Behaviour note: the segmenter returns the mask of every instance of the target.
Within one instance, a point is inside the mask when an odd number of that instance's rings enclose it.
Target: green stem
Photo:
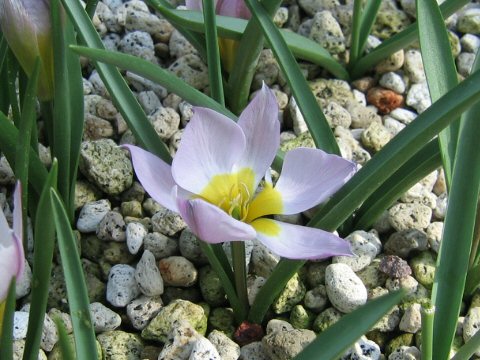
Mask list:
[[[422,358],[424,360],[432,360],[433,340],[433,325],[434,319],[435,307],[430,304],[422,306],[422,344],[421,342]]]
[[[245,243],[240,241],[232,241],[231,244],[232,260],[235,284],[238,299],[240,303],[247,312],[248,310],[248,300],[246,278],[247,277],[245,255],[246,255],[245,248]]]

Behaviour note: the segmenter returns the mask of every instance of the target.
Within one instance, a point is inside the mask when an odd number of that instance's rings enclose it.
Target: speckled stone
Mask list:
[[[325,279],[327,294],[331,303],[339,310],[346,313],[350,312],[367,302],[367,291],[365,286],[349,266],[345,264],[338,263],[329,265],[326,270]]]
[[[425,251],[415,257],[410,261],[410,265],[412,269],[415,278],[424,286],[430,290],[433,285],[436,266],[436,257],[431,253],[433,252]]]
[[[406,102],[407,105],[415,109],[419,114],[426,110],[431,104],[431,100],[428,88],[426,82],[420,82],[422,83],[413,84],[410,88],[407,93]]]
[[[99,333],[114,330],[120,326],[121,322],[121,317],[116,313],[99,302],[89,304],[90,312],[95,332]]]
[[[156,260],[153,254],[149,250],[145,250],[143,253],[141,258],[137,264],[135,271],[135,279],[137,283],[138,287],[143,294],[147,296],[154,296],[163,294],[164,290],[164,286],[162,277],[158,268],[156,264]]]
[[[411,252],[416,250],[419,251],[425,251],[428,247],[428,242],[427,235],[422,231],[415,229],[411,229],[394,233],[389,237],[384,247],[385,253],[400,256],[398,257],[404,258],[408,257]]]
[[[379,346],[374,342],[368,339],[363,335],[350,349],[346,351],[344,355],[339,359],[344,360],[379,360],[381,357],[381,351]]]
[[[77,180],[75,187],[75,198],[74,202],[75,210],[77,210],[81,208],[88,203],[94,202],[98,200],[101,196],[101,192],[88,182],[83,180]]]
[[[291,311],[289,320],[293,327],[297,329],[309,329],[314,319],[314,313],[308,310],[303,306],[298,304],[293,307]]]
[[[98,225],[103,218],[111,209],[111,205],[109,201],[105,199],[100,200],[92,202],[85,204],[82,208],[78,217],[77,224],[77,229],[83,233],[94,232],[97,230]]]
[[[257,276],[249,276],[247,279],[247,285],[248,301],[250,306],[252,306],[254,302],[256,297],[263,286],[267,280],[263,277]]]
[[[480,325],[480,307],[471,307],[468,312],[465,318],[463,325],[463,338],[466,343],[469,340],[476,334],[479,329]],[[476,351],[475,355],[479,356],[480,351]]]
[[[262,340],[264,346],[266,351],[272,360],[287,360],[294,357],[316,338],[316,335],[313,331],[304,329],[295,329],[288,331],[276,331],[266,335]]]
[[[180,215],[168,209],[162,207],[159,211],[152,216],[152,223],[153,231],[161,233],[168,236],[171,236],[179,232],[184,229],[187,225],[183,220]]]
[[[421,204],[413,203],[403,204],[405,203],[400,203],[390,208],[389,213],[389,220],[392,226],[398,231],[408,230],[411,229],[422,230],[426,228],[430,223],[432,215],[432,209],[429,207]]]
[[[389,355],[388,360],[420,360],[421,358],[421,353],[419,349],[413,346],[401,346],[397,348]]]
[[[313,93],[316,98],[320,103],[334,101],[338,103],[339,105],[344,106],[350,101],[354,99],[350,86],[347,82],[341,80],[335,79],[317,79],[308,83]]]
[[[97,339],[100,344],[104,358],[114,360],[135,360],[139,359],[144,346],[142,340],[138,335],[117,330],[105,332],[97,336]]]
[[[152,252],[157,260],[171,256],[177,254],[178,248],[178,243],[177,241],[158,232],[154,232],[146,235],[143,242],[144,244],[144,249]]]
[[[390,72],[396,71],[400,69],[401,69],[404,64],[404,50],[402,49],[390,55],[390,56],[383,60],[378,63],[375,68],[376,72],[380,74]],[[369,36],[370,40],[371,36]]]
[[[338,54],[345,51],[345,37],[339,24],[330,11],[326,10],[315,13],[312,23],[309,38],[320,44],[324,48],[332,54]]]
[[[201,249],[200,242],[196,236],[187,228],[181,232],[179,240],[179,248],[181,255],[189,260],[196,265],[204,265],[208,264],[208,259]]]
[[[405,311],[403,315],[399,324],[399,329],[402,331],[412,333],[417,333],[421,328],[421,304],[414,303],[409,306]]]
[[[306,308],[312,311],[319,312],[325,309],[328,301],[328,297],[326,291],[325,285],[319,285],[312,289],[307,291],[304,298],[304,304]]]
[[[437,253],[438,253],[443,232],[443,228],[444,224],[443,222],[432,222],[427,228],[426,232],[427,238],[429,244],[431,249]]]
[[[199,286],[203,297],[206,302],[210,305],[215,307],[220,306],[224,304],[226,300],[226,295],[219,277],[216,273],[209,265],[202,267],[199,271]]]
[[[312,329],[317,332],[322,332],[335,323],[341,318],[343,314],[339,311],[333,307],[329,307],[331,308],[328,308],[322,312],[316,317],[312,326]]]
[[[401,32],[404,29],[411,23],[406,13],[399,9],[397,7],[395,2],[384,2],[378,11],[375,23],[372,29],[372,34],[383,40],[388,39],[397,33]]]
[[[161,310],[142,332],[142,338],[149,340],[164,342],[168,340],[167,336],[172,330],[175,323],[182,319],[188,321],[195,329],[195,330],[201,334],[205,334],[207,327],[207,319],[203,308],[200,306],[185,300],[176,300],[161,309]]]
[[[346,108],[349,112],[351,116],[352,120],[351,127],[354,128],[363,128],[361,129],[367,128],[370,124],[374,122],[381,123],[381,117],[372,109],[359,104],[355,101],[351,101],[347,103]]]
[[[239,360],[271,360],[271,359],[265,348],[265,347],[261,341],[257,341],[241,347]]]
[[[306,290],[305,286],[297,275],[294,275],[287,283],[285,287],[277,298],[272,305],[272,310],[277,314],[284,313],[291,310],[293,306],[299,303],[303,298],[305,294]]]
[[[113,305],[119,307],[123,307],[138,296],[140,292],[135,279],[135,269],[128,265],[120,264],[112,267],[108,278],[107,286],[106,299]]]
[[[164,281],[165,285],[172,286],[188,287],[193,285],[197,282],[198,278],[198,273],[196,269],[192,263],[185,258],[178,256],[172,256],[159,260],[159,266],[160,272]]]
[[[148,117],[158,135],[163,141],[167,141],[177,131],[180,124],[180,117],[178,113],[174,109],[162,107],[157,109],[151,114]]]
[[[229,337],[233,336],[236,329],[234,325],[235,325],[235,316],[232,309],[228,308],[219,307],[213,308],[210,312],[208,316],[208,325],[209,329],[215,329],[220,331]]]
[[[411,275],[412,271],[410,267],[406,261],[397,256],[393,255],[387,255],[382,258],[379,265],[379,270],[387,275],[391,278],[402,278]]]
[[[373,122],[362,132],[361,139],[362,143],[366,148],[371,150],[374,152],[378,152],[391,140],[392,136],[391,132],[383,125],[377,122]]]
[[[121,40],[118,46],[120,51],[124,53],[139,57],[145,60],[156,63],[154,48],[154,44],[151,35],[146,32],[142,31],[134,31],[126,34]]]
[[[128,304],[126,308],[126,313],[129,320],[133,327],[138,330],[142,330],[146,327],[150,320],[158,314],[161,309],[163,305],[162,300],[160,296],[150,297],[144,296],[140,296]]]
[[[98,225],[96,234],[99,239],[106,241],[111,241],[124,242],[126,239],[125,229],[126,231],[126,225],[122,215],[115,211],[109,211],[102,219]]]
[[[100,140],[82,143],[80,153],[79,168],[83,175],[87,177],[92,182],[101,190],[110,195],[116,195],[124,191],[132,185],[133,177],[133,171],[131,163],[125,152],[121,149],[110,139]]]
[[[189,85],[199,90],[202,90],[208,86],[209,82],[208,75],[208,71],[206,65],[202,62],[201,58],[196,55],[192,54],[188,54],[178,58],[175,62],[170,65],[168,69],[172,74],[184,81]]]
[[[125,233],[127,246],[131,254],[137,254],[139,250],[143,244],[143,241],[148,232],[148,231],[144,225],[138,222],[132,222],[127,224]]]
[[[240,346],[228,337],[222,332],[217,330],[213,330],[208,336],[208,340],[215,346],[219,354],[223,360],[237,360],[240,356]]]
[[[460,13],[458,20],[458,29],[460,32],[473,34],[478,35],[480,34],[480,8],[476,7],[470,7]]]
[[[273,270],[278,263],[281,258],[270,251],[270,250],[258,241],[254,241],[254,246],[253,251],[251,257],[251,261],[250,268],[251,272],[259,276],[266,278],[270,275]]]
[[[367,232],[359,230],[352,233],[345,238],[349,243],[354,256],[336,256],[332,258],[332,263],[341,263],[346,264],[355,272],[367,267],[371,262],[381,251],[382,245],[376,232]]]
[[[351,125],[351,116],[349,112],[344,108],[335,102],[332,101],[328,103],[326,107],[325,106],[323,110],[330,127],[333,128],[340,126],[347,128]]]

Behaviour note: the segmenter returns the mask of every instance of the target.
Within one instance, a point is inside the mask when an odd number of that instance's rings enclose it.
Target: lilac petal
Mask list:
[[[283,204],[283,210],[282,214],[294,214],[307,210],[324,201],[332,195],[346,183],[356,171],[356,166],[355,164],[336,155],[328,154],[320,149],[298,148],[288,152],[285,156],[283,167],[280,177],[274,189],[281,193]]]
[[[0,245],[0,274],[2,274],[2,278],[0,282],[0,302],[6,298],[11,279],[15,276],[17,282],[23,274],[24,266],[24,258],[23,247],[21,243],[11,230],[7,239],[4,239]]]
[[[163,206],[175,212],[178,212],[176,201],[172,194],[172,190],[176,185],[171,172],[171,166],[156,156],[136,146],[129,145],[122,146],[126,148],[130,151],[135,172],[140,182],[147,192],[152,198]]]
[[[188,10],[201,11],[203,7],[202,6],[202,1],[200,0],[186,0],[185,5]]]
[[[234,17],[236,18],[249,19],[251,18],[251,13],[246,5],[244,0],[218,0],[216,7],[216,13],[220,15]]]
[[[193,117],[184,131],[180,145],[172,164],[172,175],[178,185],[195,194],[200,194],[214,176],[222,174],[228,174],[232,172],[233,166],[239,159],[245,148],[245,137],[241,128],[232,120],[212,110],[205,108],[195,108]]]
[[[264,84],[262,88],[248,105],[239,117],[238,125],[242,128],[246,138],[246,144],[245,151],[241,159],[236,165],[237,168],[248,167],[252,168],[256,175],[256,180],[255,185],[257,185],[266,172],[273,160],[279,147],[280,141],[280,124],[278,118],[278,105],[275,97],[272,91]]]
[[[221,209],[201,199],[186,200],[179,197],[177,200],[179,211],[182,217],[194,234],[204,241],[211,244],[233,241],[240,241],[251,240],[255,238],[256,233],[252,226],[248,224],[239,221],[235,219]]]
[[[257,230],[257,239],[276,254],[289,259],[303,259],[307,260],[320,259],[341,255],[346,256],[352,255],[349,244],[345,241],[332,233],[318,229],[285,223],[265,218],[255,220],[251,225]]]

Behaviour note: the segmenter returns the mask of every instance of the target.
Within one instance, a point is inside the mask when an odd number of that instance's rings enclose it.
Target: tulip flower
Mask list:
[[[215,11],[217,15],[239,18],[248,20],[251,16],[251,13],[245,4],[244,0],[215,0]],[[234,40],[219,38],[219,49],[222,62],[225,69],[229,72],[232,70],[234,63],[235,56],[238,46],[238,42]],[[202,11],[202,0],[186,0],[186,9]]]
[[[0,209],[0,290],[0,330],[3,317],[3,312],[4,300],[7,296],[10,283],[14,276],[18,282],[24,271],[24,253],[22,241],[23,235],[21,196],[21,185],[18,183],[14,192],[13,229],[10,228],[2,210]]]
[[[38,95],[41,100],[50,100],[53,96],[53,52],[51,31],[50,10],[50,5],[48,0],[0,0],[0,24],[2,32],[10,48],[13,52],[25,72],[29,75],[33,72],[34,67],[37,56],[41,57],[42,63],[40,73],[39,82]]]
[[[275,186],[266,174],[276,154],[280,140],[280,125],[278,119],[278,105],[272,92],[265,85],[241,114],[238,123],[210,109],[198,107],[194,109],[194,115],[185,130],[180,144],[171,166],[159,158],[138,147],[130,145],[124,146],[130,150],[135,171],[140,182],[151,197],[165,207],[180,214],[195,235],[209,244],[257,239],[275,253],[283,257],[294,259],[319,259],[337,255],[351,255],[348,243],[331,233],[318,229],[285,223],[272,219],[271,214],[296,214],[311,208],[327,199],[341,187],[355,172],[356,165],[338,156],[329,154],[317,149],[299,148],[286,153],[281,174]]]

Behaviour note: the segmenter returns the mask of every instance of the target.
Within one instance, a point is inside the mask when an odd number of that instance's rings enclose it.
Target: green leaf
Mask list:
[[[2,33],[0,30],[0,70],[2,70],[3,66],[4,65],[8,50],[8,45],[5,38],[4,38]]]
[[[321,360],[336,360],[356,341],[374,325],[384,315],[404,297],[405,290],[390,293],[370,301],[365,305],[348,314],[345,315],[337,322],[318,335],[316,339],[311,343],[299,354],[293,360],[301,360],[318,359],[321,353]]]
[[[15,308],[16,295],[15,291],[16,287],[15,279],[12,279],[9,288],[7,296],[4,303],[0,303],[0,359],[13,359],[13,323]]]
[[[93,360],[97,359],[96,342],[94,331],[90,316],[88,294],[79,254],[76,245],[75,237],[70,227],[69,219],[58,193],[51,187],[51,201],[53,209],[54,219],[57,234],[62,266],[64,273],[71,318],[72,318],[76,347],[77,360]]]
[[[160,139],[137,101],[118,70],[111,66],[99,63],[95,63],[97,70],[114,102],[136,138],[142,146],[161,158],[167,162],[171,162],[171,157],[165,145]],[[103,44],[99,36],[80,2],[75,0],[61,0],[63,5],[83,42],[91,48],[104,49]]]
[[[468,360],[477,352],[480,347],[480,331],[477,331],[473,337],[472,337],[462,346],[451,360]]]
[[[231,118],[236,116],[226,109],[216,101],[199,91],[193,88],[169,72],[149,62],[130,55],[118,53],[97,49],[92,49],[84,47],[72,46],[71,49],[79,54],[95,60],[117,66],[123,69],[130,71],[161,85],[165,87],[169,92],[173,92],[193,105],[207,107]]]
[[[418,39],[418,32],[417,23],[411,25],[407,28],[384,42],[358,61],[355,65],[350,74],[352,78],[357,78],[362,76],[367,71],[379,62],[394,53],[406,47]],[[447,0],[441,4],[440,8],[444,18],[448,17],[454,13],[466,4],[470,2],[469,0]]]
[[[0,147],[5,156],[12,167],[15,168],[16,148],[19,141],[19,132],[7,117],[2,113],[0,113]],[[39,158],[37,153],[32,149],[30,147],[29,164],[29,174],[30,184],[38,195],[42,192],[43,185],[47,177],[47,172]]]
[[[57,317],[53,319],[57,328],[58,336],[59,337],[58,342],[61,351],[61,355],[63,360],[75,360],[74,351],[71,345],[69,337],[66,329],[65,326],[60,318]]]
[[[453,172],[447,210],[444,224],[443,237],[440,247],[434,283],[432,290],[432,303],[438,311],[435,315],[433,338],[433,358],[437,360],[448,359],[450,350],[455,334],[457,321],[464,291],[470,252],[472,245],[478,199],[480,190],[480,153],[478,149],[478,134],[480,134],[480,123],[477,118],[480,111],[480,104],[476,104],[463,117]],[[474,65],[474,69],[480,69],[480,57],[477,55]],[[466,78],[462,83],[474,81],[474,76]]]
[[[421,315],[421,342],[422,360],[433,360],[432,354],[433,346],[433,325],[435,309],[430,303],[422,306]]]
[[[351,231],[358,229],[367,229],[376,221],[381,214],[410,188],[434,170],[441,166],[441,158],[437,140],[430,141],[430,142],[396,171],[364,201],[360,208],[355,214],[353,229]]]
[[[20,120],[20,108],[17,96],[16,87],[16,81],[18,74],[18,70],[19,66],[17,61],[11,50],[9,50],[7,56],[6,62],[7,68],[7,91],[11,108],[13,121],[17,125]]]
[[[208,69],[211,97],[223,106],[225,102],[224,99],[223,83],[220,59],[220,54],[218,46],[215,13],[215,5],[213,0],[203,0],[203,12],[205,19],[205,31],[207,51],[207,59]]]
[[[50,188],[55,187],[58,175],[58,167],[57,160],[54,159],[51,170],[46,180],[43,185],[43,190],[39,200],[35,219],[34,246],[34,257],[32,273],[32,280],[31,301],[28,327],[25,345],[25,355],[24,360],[36,360],[38,357],[38,353],[42,336],[43,326],[47,304],[55,240],[55,229],[53,221],[53,215],[51,203]]]
[[[436,0],[417,0],[417,19],[421,52],[428,85],[432,102],[436,101],[451,89],[458,83],[456,68],[452,54],[445,23],[438,6]],[[460,125],[460,121],[454,121],[451,125],[444,129],[439,135],[439,139],[442,156],[446,182],[448,187],[450,186]]]
[[[250,93],[252,81],[255,74],[259,56],[264,46],[264,37],[261,33],[261,29],[256,21],[252,20],[247,23],[237,49],[234,64],[229,77],[228,98],[229,107],[235,114],[239,114],[246,106]],[[273,17],[282,1],[276,0],[262,1],[262,3],[270,17]]]
[[[340,79],[348,80],[349,75],[345,68],[337,61],[322,47],[316,42],[293,32],[285,30],[280,30],[281,35],[284,39],[295,56],[300,59],[310,61],[324,68]],[[248,22],[246,20],[222,16],[217,16],[217,25],[219,36],[225,38],[240,40],[245,31]],[[203,32],[203,18],[199,12],[182,10],[172,10],[167,14],[162,14],[171,21],[174,21],[186,28],[199,32]]]
[[[300,110],[307,124],[313,139],[317,147],[331,153],[339,154],[339,149],[335,139],[326,119],[300,69],[279,31],[268,15],[268,14],[260,3],[252,0],[245,0],[254,18],[259,22],[265,37],[269,43],[281,67],[294,96]]]
[[[93,18],[98,2],[98,0],[87,0],[85,10],[89,17],[92,18]]]

